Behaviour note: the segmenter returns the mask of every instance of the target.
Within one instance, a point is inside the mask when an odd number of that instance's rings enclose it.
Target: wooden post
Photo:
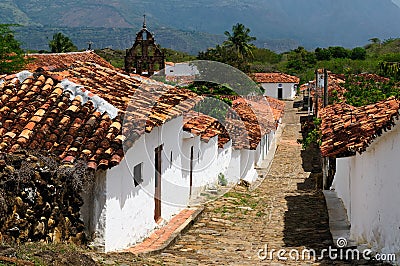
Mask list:
[[[328,104],[329,103],[328,98],[328,76],[327,69],[324,69],[324,106],[325,108]]]
[[[319,87],[319,81],[318,68],[315,73],[316,77],[315,88],[315,110],[314,108],[315,117],[319,116],[318,115],[318,109],[319,93],[318,91]]]

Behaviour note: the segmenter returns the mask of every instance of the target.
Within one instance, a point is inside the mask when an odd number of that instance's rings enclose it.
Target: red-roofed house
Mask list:
[[[399,164],[400,152],[400,127],[397,122],[399,116],[400,102],[394,98],[390,98],[377,103],[360,107],[354,107],[344,103],[332,105],[320,110],[322,138],[321,152],[323,156],[336,158],[336,171],[331,189],[335,191],[345,206],[350,224],[350,239],[359,245],[367,245],[375,252],[400,256],[400,232],[399,228],[400,214],[399,204],[400,200],[399,190],[400,186]]]
[[[279,99],[285,99],[290,100],[294,99],[296,94],[297,86],[301,80],[297,77],[293,76],[283,73],[255,73],[251,75],[253,80],[261,85],[265,91],[263,95]]]
[[[260,162],[272,145],[274,131],[282,113],[280,102],[272,101],[275,111],[256,101],[239,99],[234,102],[235,117],[230,117],[225,128],[213,118],[189,112],[203,98],[188,90],[171,86],[134,74],[129,74],[110,66],[99,57],[90,52],[63,54],[29,55],[35,60],[31,62],[30,69],[33,73],[26,71],[17,74],[0,77],[0,152],[11,153],[23,149],[53,154],[67,164],[81,159],[96,173],[93,187],[86,189],[83,195],[84,204],[80,212],[87,228],[87,233],[96,246],[106,251],[111,251],[124,249],[144,239],[163,221],[167,221],[188,205],[190,198],[196,196],[204,186],[217,183],[219,173],[224,174],[228,180],[235,182],[242,178],[252,181],[256,176],[254,166]],[[240,168],[233,171],[232,164]]]

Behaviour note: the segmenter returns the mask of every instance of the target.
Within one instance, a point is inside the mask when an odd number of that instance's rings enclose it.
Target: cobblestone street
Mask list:
[[[275,257],[273,261],[268,259],[261,261],[256,253],[267,245],[269,251],[282,248],[288,251],[292,249],[302,250],[304,248],[319,250],[332,245],[331,237],[328,226],[328,218],[325,203],[322,192],[315,190],[315,186],[309,172],[305,172],[302,166],[301,147],[296,140],[301,137],[300,130],[299,118],[292,106],[293,102],[288,102],[283,121],[285,125],[281,140],[269,172],[259,187],[251,191],[244,187],[238,186],[217,200],[207,205],[200,219],[173,245],[162,253],[157,255],[149,255],[142,258],[144,263],[152,264],[163,263],[169,265],[251,265],[275,263],[279,266],[282,262]],[[300,263],[286,261],[285,265],[297,265]],[[303,261],[307,265],[315,261]]]

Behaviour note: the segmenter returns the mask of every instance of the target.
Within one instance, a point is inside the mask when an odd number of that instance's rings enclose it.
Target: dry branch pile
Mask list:
[[[80,195],[84,185],[92,180],[92,174],[88,171],[84,162],[77,162],[72,165],[59,164],[55,158],[21,151],[13,154],[0,154],[0,233],[3,240],[22,242],[31,241],[66,242],[82,243],[86,240],[84,223],[80,218],[80,207],[84,204]]]

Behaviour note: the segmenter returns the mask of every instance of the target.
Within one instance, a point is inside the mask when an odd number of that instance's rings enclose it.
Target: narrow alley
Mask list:
[[[258,256],[258,251],[266,246],[269,251],[273,249],[278,250],[282,248],[288,251],[292,249],[302,250],[304,248],[319,250],[327,247],[332,244],[328,226],[328,218],[322,192],[315,190],[314,181],[309,179],[310,173],[303,171],[301,153],[301,147],[296,140],[301,137],[300,130],[299,115],[296,114],[297,109],[292,108],[293,102],[287,102],[285,114],[283,121],[285,126],[281,140],[269,172],[259,187],[253,191],[249,191],[245,188],[238,186],[216,201],[207,206],[202,216],[195,225],[172,246],[161,254],[163,260],[167,264],[220,265],[254,265],[262,262]],[[268,263],[268,257],[263,263]]]

